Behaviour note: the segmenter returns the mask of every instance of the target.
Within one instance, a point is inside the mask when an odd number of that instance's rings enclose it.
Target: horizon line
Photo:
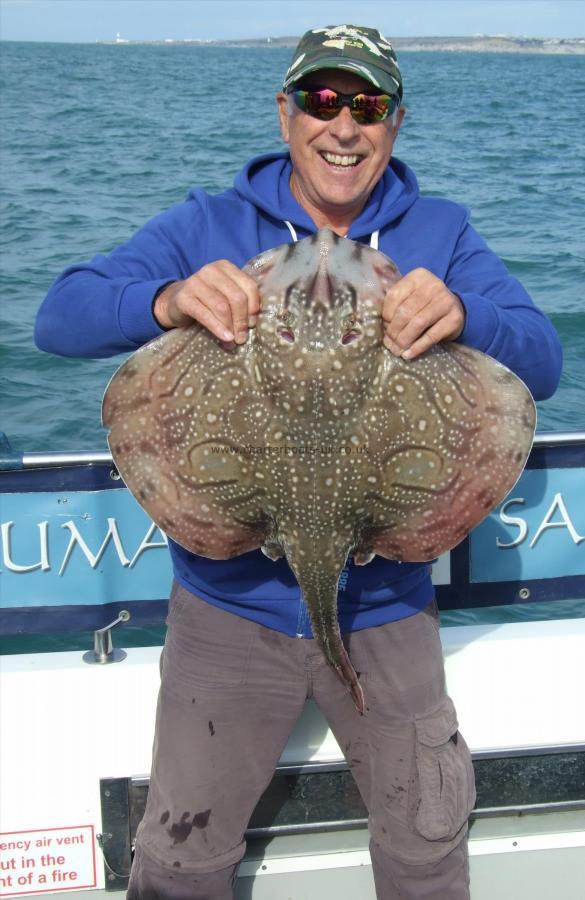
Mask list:
[[[118,37],[109,38],[77,39],[54,39],[50,40],[33,38],[8,38],[0,37],[0,43],[64,43],[81,44],[110,43],[114,44],[151,43],[201,43],[205,44],[214,43],[227,43],[266,42],[290,40],[300,40],[301,35],[273,35],[230,38],[232,37],[214,38],[121,38],[118,32]],[[521,34],[503,33],[476,33],[470,34],[403,35],[390,38],[393,43],[404,41],[424,41],[458,39],[477,40],[491,39],[523,41],[578,42],[585,42],[585,33],[581,36],[560,36],[541,35],[537,36]]]

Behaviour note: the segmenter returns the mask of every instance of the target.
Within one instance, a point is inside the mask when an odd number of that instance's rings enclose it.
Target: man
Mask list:
[[[378,898],[461,900],[469,896],[465,836],[474,794],[471,760],[447,695],[429,565],[397,563],[377,558],[361,569],[348,562],[346,582],[339,596],[339,617],[351,658],[366,692],[368,715],[359,717],[347,692],[312,640],[305,607],[287,562],[266,560],[258,551],[222,563],[201,558],[171,544],[175,578],[169,613],[148,805],[138,836],[129,898],[220,899],[231,897],[236,870],[245,848],[243,836],[252,811],[268,782],[308,695],[320,705],[348,759],[369,812],[372,862]],[[251,160],[236,178],[234,188],[214,197],[194,189],[185,203],[158,216],[110,254],[67,270],[52,287],[38,315],[36,338],[40,348],[66,355],[105,356],[134,349],[167,329],[199,321],[222,341],[244,343],[260,309],[256,284],[240,267],[255,254],[328,225],[341,236],[378,245],[405,273],[385,297],[383,313],[387,351],[409,360],[438,342],[457,340],[495,356],[522,377],[538,400],[554,392],[560,375],[561,353],[556,333],[522,288],[469,225],[466,210],[448,201],[420,197],[414,173],[391,155],[404,116],[402,79],[392,46],[376,30],[345,25],[310,31],[301,39],[277,99],[282,134],[291,154],[273,153]]]

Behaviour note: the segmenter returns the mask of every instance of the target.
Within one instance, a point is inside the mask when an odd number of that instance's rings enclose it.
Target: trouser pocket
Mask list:
[[[474,776],[470,753],[466,743],[459,731],[455,708],[450,698],[446,697],[440,706],[430,714],[415,720],[416,739],[415,754],[419,785],[419,797],[414,812],[414,828],[425,839],[433,841],[448,841],[453,839],[465,824],[475,802]]]

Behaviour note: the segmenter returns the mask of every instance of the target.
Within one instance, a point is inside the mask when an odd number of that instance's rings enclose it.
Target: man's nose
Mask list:
[[[344,105],[336,117],[331,121],[329,129],[331,134],[342,141],[347,141],[359,135],[359,126],[352,117],[349,107]]]

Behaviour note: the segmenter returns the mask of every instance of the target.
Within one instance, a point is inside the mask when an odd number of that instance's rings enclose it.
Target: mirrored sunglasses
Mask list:
[[[290,93],[297,107],[313,117],[323,121],[329,121],[336,117],[344,106],[348,106],[353,119],[360,125],[380,123],[391,115],[399,105],[399,97],[383,94],[368,94],[361,92],[354,94],[343,94],[328,88],[309,90],[294,90]]]

